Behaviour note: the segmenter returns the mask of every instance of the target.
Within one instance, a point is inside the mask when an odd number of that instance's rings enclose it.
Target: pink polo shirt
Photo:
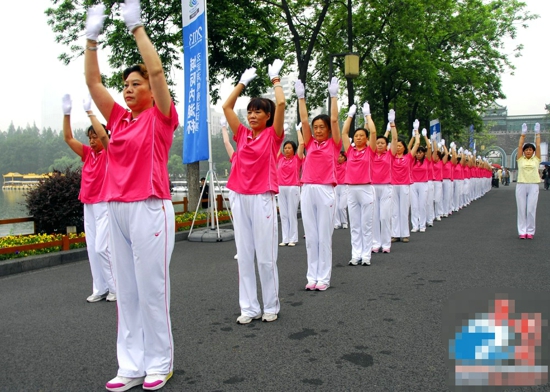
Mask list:
[[[413,183],[420,182],[428,182],[428,170],[429,162],[427,158],[424,158],[423,163],[422,161],[413,159],[411,170],[411,179]]]
[[[442,167],[442,173],[443,179],[448,179],[452,181],[453,179],[453,164],[449,159]]]
[[[391,174],[391,151],[384,151],[382,154],[374,153],[371,165],[372,184],[390,184],[392,179]]]
[[[277,154],[281,147],[283,141],[284,135],[278,136],[272,126],[265,129],[254,138],[251,130],[240,124],[234,138],[237,144],[236,159],[233,159],[232,170],[226,187],[240,194],[254,195],[270,192],[279,193],[279,186],[277,170]]]
[[[307,154],[307,164],[304,166],[302,174],[302,183],[307,184],[327,184],[335,186],[337,184],[336,177],[336,170],[335,168],[338,156],[340,152],[342,144],[341,140],[337,145],[335,143],[332,137],[322,142],[319,142],[313,138],[310,139],[308,144],[305,147]],[[347,167],[349,169],[349,162]]]
[[[356,147],[350,146],[347,151],[346,155],[348,164],[346,170],[345,183],[353,185],[364,184],[368,184],[372,182],[371,177],[371,162],[374,154],[371,148],[367,146],[361,150],[357,150]]]
[[[471,177],[471,168],[467,165],[463,167],[464,180],[465,179],[470,179]]]
[[[103,201],[100,196],[100,193],[104,182],[107,159],[107,152],[103,150],[96,154],[92,148],[86,145],[83,145],[83,153],[82,160],[83,164],[81,178],[81,184],[79,196],[79,200],[83,203],[88,204],[94,204]]]
[[[299,156],[295,154],[292,158],[288,159],[282,154],[278,157],[278,178],[279,186],[300,186],[300,169],[302,165],[302,160]]]
[[[433,179],[433,181],[442,181],[443,179],[443,162],[440,160],[437,162],[432,161]]]
[[[170,117],[167,117],[158,110],[157,105],[145,110],[137,118],[132,118],[132,114],[117,103],[114,104],[107,126],[111,131],[111,137],[107,153],[108,165],[105,181],[101,194],[104,201],[131,202],[145,200],[151,197],[171,200],[167,165],[169,152],[173,139],[173,134],[178,124],[178,115],[172,101],[170,109]]]
[[[395,155],[391,155],[391,168],[392,172],[391,179],[391,185],[411,185],[411,167],[413,158],[409,152],[400,157],[398,157]]]
[[[341,185],[345,184],[345,180],[347,165],[347,161],[342,162],[344,163],[336,163],[336,171],[337,185]]]
[[[459,163],[457,163],[457,164],[453,166],[453,179],[456,180],[462,180],[464,179],[463,168],[461,164]]]

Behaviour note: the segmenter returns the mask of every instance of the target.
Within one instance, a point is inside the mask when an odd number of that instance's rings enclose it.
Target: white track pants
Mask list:
[[[93,282],[93,295],[101,295],[109,292],[116,293],[113,267],[110,259],[109,244],[108,209],[106,202],[91,204],[84,204],[84,225],[86,236],[87,251],[90,265]]]
[[[307,262],[308,262],[307,277],[308,283],[330,284],[331,273],[332,269],[332,236],[334,228],[335,198],[334,187],[330,185],[310,184],[304,184],[302,187],[301,200],[301,209],[304,228],[306,236]]]
[[[449,179],[444,179],[442,184],[443,190],[442,196],[443,200],[443,207],[444,215],[448,215],[452,213],[453,197],[453,182]]]
[[[259,276],[261,285],[264,313],[279,314],[280,304],[278,295],[279,283],[277,263],[278,249],[278,226],[275,197],[273,193],[269,192],[264,194],[248,195],[233,193],[230,201],[233,215],[235,238],[237,249],[239,273],[239,302],[242,314],[252,317],[262,313],[257,294],[257,287],[254,257],[256,255]]]
[[[435,217],[434,200],[434,182],[432,181],[428,181],[426,204],[426,222],[432,225]]]
[[[300,200],[300,186],[279,186],[278,202],[281,221],[282,241],[283,243],[298,242],[298,218],[297,220],[298,207]]]
[[[444,213],[443,202],[443,182],[441,181],[435,181],[433,182],[434,188],[434,206],[435,216],[437,217],[441,217],[445,212]]]
[[[375,192],[373,186],[369,184],[363,185],[348,185],[348,207],[350,223],[350,228],[352,252],[352,258],[358,260],[370,260],[373,243],[374,194]]]
[[[171,201],[153,198],[142,201],[134,202],[108,202],[111,253],[115,266],[115,275],[117,286],[118,327],[117,346],[117,355],[119,366],[118,375],[126,377],[141,377],[147,374],[167,374],[173,370],[173,341],[170,316],[170,283],[169,264],[174,245],[175,229],[175,216]]]
[[[411,224],[414,230],[425,229],[426,225],[426,202],[428,190],[428,186],[427,182],[416,182],[411,185]]]
[[[391,249],[391,221],[392,199],[392,185],[388,184],[377,184],[373,185],[375,192],[374,212],[373,229],[373,248],[379,249],[381,247],[384,249]]]
[[[452,210],[456,212],[457,211],[463,206],[460,204],[463,190],[463,180],[454,180],[453,183],[453,199]]]
[[[341,226],[344,224],[348,225],[347,206],[347,196],[348,192],[347,185],[337,185],[335,188],[336,206],[334,224],[336,226]]]
[[[539,184],[532,184],[518,183],[516,187],[517,220],[518,231],[519,235],[528,234],[533,235],[535,234],[536,214],[539,192]]]
[[[409,219],[410,197],[410,185],[392,185],[392,217],[391,221],[392,237],[401,238],[410,237]]]

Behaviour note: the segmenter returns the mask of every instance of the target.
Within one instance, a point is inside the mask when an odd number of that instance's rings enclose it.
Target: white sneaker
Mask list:
[[[262,321],[265,322],[271,322],[277,320],[278,316],[277,314],[268,313],[264,313],[262,317]]]
[[[425,232],[425,228],[423,228],[419,230],[421,231],[419,232],[424,233]]]
[[[113,392],[121,392],[126,391],[136,386],[143,384],[145,377],[131,378],[118,376],[106,383],[106,389]]]
[[[411,233],[415,233],[418,232],[418,229],[414,229],[414,227],[411,231]]]
[[[236,260],[238,259],[238,255],[237,253],[234,257],[235,261]]]
[[[251,323],[253,320],[257,320],[261,318],[262,316],[263,315],[259,314],[255,316],[249,316],[241,314],[242,315],[238,317],[236,321],[237,323],[242,325]]]
[[[371,260],[369,259],[363,259],[362,261],[362,265],[365,266],[370,266],[371,264]]]
[[[87,302],[92,303],[98,302],[103,300],[107,298],[108,294],[108,292],[105,293],[101,295],[91,295],[88,297],[87,298]]]
[[[283,247],[288,245],[287,244],[287,243],[282,242],[278,244],[280,245],[279,246]]]
[[[171,372],[167,374],[155,374],[147,375],[143,383],[143,390],[156,390],[161,389],[172,376],[174,372]]]
[[[288,245],[290,247],[294,247],[296,244],[293,242],[289,242]]]
[[[439,215],[437,218],[436,216],[436,221],[441,221],[441,217]]]
[[[341,228],[340,227],[339,225],[334,225],[334,229],[336,230]]]
[[[106,298],[106,301],[111,302],[116,302],[117,300],[116,294],[114,293],[109,292],[109,293]]]
[[[343,224],[342,227],[344,229],[348,229],[348,224]]]
[[[359,265],[359,264],[361,260],[360,259],[356,259],[352,258],[349,262],[348,264],[351,265],[355,266]]]

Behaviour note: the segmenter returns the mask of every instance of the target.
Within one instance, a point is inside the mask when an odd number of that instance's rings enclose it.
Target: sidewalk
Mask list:
[[[326,292],[305,292],[306,252],[300,223],[300,241],[295,248],[279,247],[280,318],[272,323],[254,322],[244,327],[234,322],[240,313],[238,303],[238,277],[234,242],[206,243],[176,242],[171,264],[172,321],[175,346],[175,372],[163,391],[446,391],[448,376],[445,342],[441,339],[442,315],[451,294],[468,288],[497,287],[549,292],[550,193],[542,189],[539,196],[537,231],[534,240],[519,240],[516,227],[515,183],[492,190],[481,199],[422,233],[412,233],[410,244],[393,243],[390,254],[373,254],[371,267],[348,267],[351,252],[349,230],[335,230],[333,238],[333,268],[331,286]],[[0,391],[104,391],[104,383],[116,375],[116,304],[104,302],[89,304],[84,301],[91,291],[91,278],[87,260],[0,278],[0,339],[3,352],[0,358]],[[528,390],[550,390],[548,386]]]

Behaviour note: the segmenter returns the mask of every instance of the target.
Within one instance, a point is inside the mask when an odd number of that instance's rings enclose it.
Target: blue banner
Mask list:
[[[475,130],[474,129],[474,125],[470,125],[469,132],[469,148],[471,149],[475,149],[475,145],[474,134]]]
[[[208,106],[207,51],[205,16],[205,0],[182,0],[183,24],[184,68],[184,109],[183,132],[183,164],[191,163],[203,160],[208,160],[209,156],[208,135]]]
[[[430,121],[430,136],[434,134],[436,134],[436,140],[439,142],[441,139],[441,129],[439,119],[435,119]]]

